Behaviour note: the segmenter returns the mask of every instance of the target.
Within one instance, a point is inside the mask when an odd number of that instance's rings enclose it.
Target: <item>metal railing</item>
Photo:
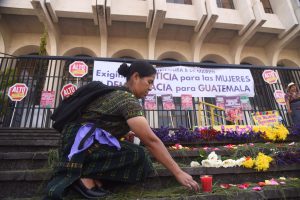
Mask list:
[[[80,87],[92,81],[94,61],[99,60],[111,62],[132,62],[132,59],[113,59],[107,58],[75,57],[26,56],[22,57],[0,57],[0,127],[8,127],[49,128],[53,126],[50,117],[54,109],[61,102],[60,92],[63,86],[68,83],[74,83]],[[183,66],[209,68],[249,69],[251,72],[254,80],[255,96],[249,98],[252,109],[247,110],[243,110],[243,119],[236,122],[239,124],[252,124],[251,113],[273,110],[277,110],[283,119],[283,121],[287,126],[291,126],[290,116],[287,113],[286,107],[278,104],[275,99],[273,93],[276,90],[284,90],[289,82],[293,81],[299,85],[300,83],[300,68],[294,67],[269,67],[242,65],[226,65],[206,63],[176,62],[178,61],[158,61],[150,60],[149,62],[157,66]],[[152,128],[157,128],[163,126],[167,126],[175,128],[182,126],[189,128],[200,125],[198,113],[203,111],[203,118],[209,118],[205,125],[213,124],[213,120],[218,123],[222,120],[215,113],[222,116],[221,111],[211,111],[210,108],[201,109],[200,102],[215,104],[215,98],[193,98],[193,110],[183,110],[181,107],[181,101],[179,97],[174,97],[175,110],[169,111],[163,109],[162,104],[162,99],[158,97],[157,102],[158,106],[157,110],[146,110],[145,115],[149,122]],[[10,100],[7,95],[8,88],[17,82],[24,83],[28,86],[28,93],[25,99],[17,103]],[[89,67],[88,74],[79,79],[72,76],[68,70],[69,64],[75,61],[84,61]],[[41,95],[41,91],[55,91],[55,99],[53,107],[42,108],[40,105]],[[262,74],[265,69],[270,69],[277,70],[279,75],[279,79],[277,83],[270,85],[263,80]]]
[[[226,124],[225,115],[225,110],[222,108],[215,105],[204,102],[199,102],[198,117],[198,126],[202,127],[203,126],[212,126]]]

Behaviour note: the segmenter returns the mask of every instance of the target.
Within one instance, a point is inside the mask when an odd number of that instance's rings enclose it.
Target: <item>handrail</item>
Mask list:
[[[204,115],[201,115],[201,111],[206,111],[210,113],[210,121],[211,126],[215,125],[215,117],[221,117],[224,121],[225,117],[217,114],[216,115],[214,111],[216,110],[221,111],[225,111],[225,109],[221,107],[208,103],[204,102],[199,102],[198,117],[199,122],[198,120],[199,127],[200,126],[202,126],[202,121],[204,121],[202,117]],[[209,110],[205,109],[204,110],[200,108],[202,105],[210,107],[209,108]],[[219,123],[218,125],[220,125]]]

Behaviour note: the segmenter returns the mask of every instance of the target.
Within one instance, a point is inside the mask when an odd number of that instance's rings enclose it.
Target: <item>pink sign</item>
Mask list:
[[[286,105],[285,98],[285,93],[281,90],[276,90],[274,91],[274,95],[276,102],[280,105]]]
[[[192,95],[188,94],[182,94],[181,97],[181,109],[184,110],[192,110],[193,108],[193,102]]]
[[[238,96],[232,96],[228,97],[224,97],[225,101],[225,108],[226,120],[230,121],[235,122],[239,120],[241,120],[242,116],[242,112],[241,105],[240,97]]]
[[[262,74],[264,81],[268,83],[268,84],[272,84],[276,83],[278,79],[278,75],[276,71],[272,70],[264,70],[263,74]]]
[[[155,94],[149,94],[145,97],[144,106],[145,110],[155,110],[157,109],[156,96]]]
[[[170,94],[164,94],[166,95],[161,95],[163,105],[163,109],[166,110],[170,110],[175,109],[175,107],[172,95]]]
[[[40,106],[43,108],[54,108],[55,98],[55,91],[42,91],[41,99],[40,102]]]
[[[225,109],[225,97],[223,96],[216,96],[215,98],[216,102],[216,106],[220,107],[221,108]]]

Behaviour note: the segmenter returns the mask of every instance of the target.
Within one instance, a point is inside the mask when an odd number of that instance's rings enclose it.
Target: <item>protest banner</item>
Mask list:
[[[234,76],[232,73],[232,69],[210,68],[191,67],[179,66],[174,66],[170,67],[157,67],[156,79],[154,83],[153,88],[150,94],[155,94],[159,96],[163,94],[171,94],[175,97],[179,97],[183,94],[192,94],[193,97],[210,97],[231,95],[232,96],[243,96],[254,97],[254,83],[253,78],[249,69],[234,69]],[[104,84],[118,86],[124,85],[125,81],[124,77],[118,74],[117,71],[121,63],[116,62],[96,61],[94,62],[93,77],[93,81],[102,81]]]

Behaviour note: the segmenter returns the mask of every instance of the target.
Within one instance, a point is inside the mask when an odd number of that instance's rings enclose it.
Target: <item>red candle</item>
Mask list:
[[[202,188],[202,192],[212,192],[212,176],[208,175],[204,175],[200,177]]]

